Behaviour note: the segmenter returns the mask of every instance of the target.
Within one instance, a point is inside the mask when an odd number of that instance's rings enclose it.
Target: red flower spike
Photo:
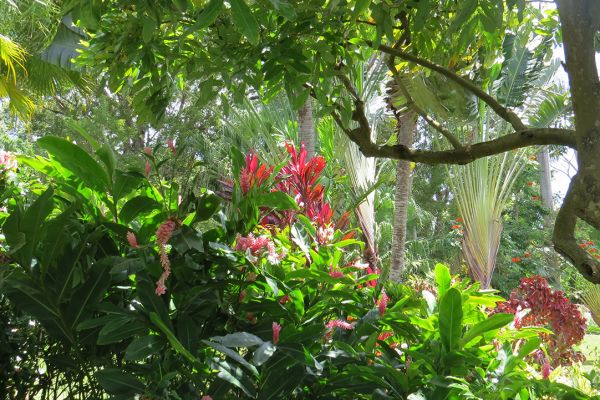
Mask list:
[[[279,337],[281,329],[281,325],[279,323],[275,322],[273,322],[272,325],[273,340],[273,344],[277,345],[279,341]]]

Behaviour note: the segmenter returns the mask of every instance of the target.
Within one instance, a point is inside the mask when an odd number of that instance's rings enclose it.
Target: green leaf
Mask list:
[[[231,349],[221,344],[213,342],[206,340],[202,340],[203,343],[236,361],[247,369],[251,372],[256,376],[259,376],[257,369],[240,355],[237,351]]]
[[[84,284],[75,291],[71,297],[72,300],[69,306],[69,314],[71,326],[73,329],[77,325],[84,315],[84,311],[89,307],[97,303],[102,297],[106,289],[110,283],[110,277],[108,273],[108,265],[97,263],[90,270]]]
[[[106,368],[95,373],[96,378],[100,384],[109,394],[132,395],[141,393],[145,390],[145,386],[139,379],[132,375],[118,369],[110,368]]]
[[[457,349],[462,331],[462,320],[463,316],[462,305],[462,299],[460,291],[455,288],[450,288],[440,302],[439,309],[439,321],[440,337],[445,349],[449,352]]]
[[[541,340],[539,336],[536,336],[531,338],[524,343],[519,350],[518,356],[519,358],[523,358],[530,354],[533,351],[539,348],[541,343]]]
[[[514,314],[499,313],[493,315],[485,320],[480,322],[467,331],[463,337],[461,343],[462,346],[464,346],[477,336],[480,336],[490,331],[502,328],[510,323],[514,320]]]
[[[143,18],[142,27],[142,38],[145,43],[149,43],[152,39],[157,26],[156,21],[155,22],[152,18],[146,17]]]
[[[225,335],[227,336],[218,336],[210,338],[220,343],[225,346],[230,347],[248,347],[261,345],[265,342],[255,335],[245,332],[236,332],[236,333]]]
[[[103,144],[96,152],[96,154],[101,161],[105,164],[108,177],[111,177],[111,182],[114,174],[117,162],[116,160],[116,156],[112,148],[106,144]]]
[[[297,210],[298,206],[295,201],[295,200],[285,193],[277,191],[279,192],[273,192],[262,194],[256,195],[254,198],[255,203],[259,206],[269,207],[278,210]]]
[[[192,29],[195,30],[200,30],[205,28],[209,26],[214,22],[221,12],[223,5],[223,0],[211,0],[203,10],[197,19]]]
[[[36,246],[42,239],[43,233],[45,226],[44,222],[54,208],[53,199],[53,188],[49,188],[40,196],[24,211],[22,215],[17,211],[13,212],[6,220],[2,227],[7,243],[10,247],[11,252],[24,268],[30,268]]]
[[[287,19],[291,21],[295,20],[297,16],[294,6],[290,4],[287,0],[269,0],[275,10],[281,15]]]
[[[161,209],[161,204],[155,200],[149,197],[145,196],[138,196],[131,199],[124,204],[120,211],[119,216],[120,220],[125,224],[129,223],[139,215],[143,213],[149,213],[152,211]]]
[[[448,267],[442,264],[438,263],[435,267],[434,273],[437,286],[438,290],[438,296],[441,300],[451,286],[451,276]]]
[[[126,197],[128,195],[134,190],[138,188],[141,183],[144,179],[144,176],[136,172],[131,171],[123,172],[125,171],[116,170],[115,173],[113,192],[112,194],[115,202],[122,198]]]
[[[100,191],[105,191],[109,185],[108,176],[103,168],[82,148],[62,138],[51,136],[45,136],[38,140],[37,144],[44,149],[50,154],[64,167],[85,183],[88,187],[96,189]]]
[[[197,360],[190,351],[185,348],[169,328],[155,312],[151,312],[150,317],[151,321],[164,333],[170,343],[172,347],[176,352],[180,354],[193,364],[197,364]]]
[[[266,362],[276,352],[277,348],[271,341],[265,342],[256,349],[253,355],[253,363],[258,366],[260,366]]]
[[[257,45],[259,41],[259,26],[252,12],[244,0],[228,0],[231,6],[232,18],[234,24],[240,32],[240,33],[246,37],[251,44]]]
[[[120,342],[142,332],[146,329],[145,325],[138,321],[136,321],[130,316],[114,316],[114,318],[110,321],[100,330],[97,341],[97,345],[103,345]]]
[[[199,198],[196,207],[196,221],[203,221],[207,220],[212,217],[219,208],[221,204],[221,199],[216,195],[212,193],[203,195]]]
[[[149,356],[158,352],[161,348],[163,343],[163,339],[157,335],[148,335],[137,338],[131,342],[125,351],[124,359],[131,361],[141,360]]]
[[[369,6],[371,2],[371,0],[357,0],[354,7],[351,18],[354,19],[358,18]]]

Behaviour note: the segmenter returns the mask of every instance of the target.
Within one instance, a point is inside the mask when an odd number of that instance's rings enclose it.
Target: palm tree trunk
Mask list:
[[[543,146],[538,153],[537,158],[539,164],[540,176],[540,187],[541,199],[544,206],[551,210],[553,209],[553,201],[551,183],[550,162],[549,151],[547,146]]]
[[[407,226],[408,204],[412,182],[410,162],[406,161],[398,161],[396,171],[395,199],[392,252],[392,260],[390,268],[389,277],[393,282],[400,282],[405,269],[405,259],[404,255],[405,249]],[[397,133],[398,143],[407,146],[411,146],[414,139],[414,133],[416,126],[416,114],[413,112],[408,112],[398,119]]]
[[[311,158],[316,153],[316,134],[312,112],[311,98],[309,97],[298,112],[299,141],[304,144],[308,154],[308,158]]]

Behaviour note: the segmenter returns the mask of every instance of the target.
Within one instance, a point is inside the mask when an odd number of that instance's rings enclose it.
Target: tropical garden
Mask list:
[[[0,399],[382,399],[600,399],[600,80],[596,62],[600,46],[600,3],[595,0],[305,0],[1,0],[0,5]]]

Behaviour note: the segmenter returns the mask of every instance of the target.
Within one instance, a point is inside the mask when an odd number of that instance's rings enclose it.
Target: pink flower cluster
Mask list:
[[[273,322],[272,324],[273,342],[276,346],[277,345],[279,341],[279,337],[281,329],[282,328],[280,324],[276,322]]]
[[[4,151],[0,151],[0,172],[6,171],[12,169],[16,169],[18,165],[17,162],[16,156],[14,154]]]
[[[337,319],[338,320],[332,320],[327,323],[325,327],[327,329],[332,331],[336,328],[338,328],[346,330],[351,330],[353,329],[353,325],[345,321]]]
[[[157,242],[159,248],[160,262],[163,268],[163,271],[159,279],[156,283],[156,294],[160,296],[166,293],[166,287],[165,283],[171,272],[170,263],[166,249],[166,245],[172,236],[173,232],[177,228],[177,224],[174,220],[170,219],[160,225],[156,232]]]
[[[276,252],[275,246],[272,240],[265,236],[256,237],[251,233],[245,237],[238,234],[234,250],[243,252],[254,257],[258,257],[263,255],[266,250],[269,258],[270,263],[278,263],[283,256],[283,255]]]

